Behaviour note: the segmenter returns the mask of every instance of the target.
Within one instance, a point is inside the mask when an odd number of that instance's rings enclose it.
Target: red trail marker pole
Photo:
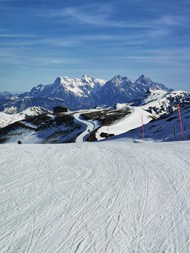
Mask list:
[[[181,115],[180,109],[180,105],[178,104],[177,106],[179,119],[180,121],[180,128],[181,132],[182,140],[184,140],[184,132],[182,120]]]
[[[143,114],[142,116],[142,139],[144,143],[144,125]]]

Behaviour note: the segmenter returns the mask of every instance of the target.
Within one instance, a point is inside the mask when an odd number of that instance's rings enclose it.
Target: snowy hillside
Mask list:
[[[28,109],[19,114],[8,115],[0,112],[0,126],[1,128],[18,121],[18,123],[6,128],[0,130],[0,143],[14,143],[21,139],[25,143],[54,143],[75,142],[78,135],[82,138],[78,138],[77,141],[88,140],[92,141],[101,140],[105,138],[126,133],[132,130],[134,130],[126,135],[134,139],[141,137],[142,124],[146,126],[145,138],[150,138],[161,141],[166,140],[172,140],[171,135],[176,139],[180,134],[179,121],[177,109],[178,104],[180,104],[184,131],[186,131],[185,127],[190,124],[189,119],[190,118],[188,108],[190,108],[190,93],[182,91],[166,91],[157,87],[155,88],[150,88],[141,99],[138,106],[134,106],[134,103],[118,103],[111,107],[97,107],[96,109],[73,111],[65,114],[67,115],[62,114],[58,117],[54,117],[47,110],[42,111],[41,107],[37,113],[38,107],[35,107],[35,112],[29,113]],[[33,119],[26,117],[31,115],[35,116],[48,113],[47,117],[41,117]],[[189,135],[188,133],[184,136],[189,140]],[[69,113],[71,117],[69,119]]]
[[[156,91],[152,90],[148,95],[145,99],[143,104],[145,109],[154,114],[154,115],[158,115],[167,114],[174,112],[177,108],[177,105],[180,104],[181,106],[188,105],[190,104],[190,94],[189,92],[181,91],[163,92],[165,91]]]
[[[25,110],[20,113],[14,114],[9,114],[2,112],[0,112],[0,128],[3,128],[8,125],[13,124],[13,123],[18,121],[23,120],[27,117],[30,116],[35,116],[42,115],[48,113],[48,111],[46,109],[38,107],[31,107]]]
[[[186,140],[190,140],[190,106],[188,105],[189,106],[185,106],[180,109],[181,119],[181,124],[179,118],[178,111],[172,112],[169,116],[165,117],[161,117],[160,119],[151,121],[151,122],[145,125],[144,126],[144,132],[145,140],[167,141]],[[122,134],[121,136],[117,136],[117,138],[121,138],[124,136],[131,139],[142,139],[142,128],[139,123],[139,126],[137,128],[127,132]]]
[[[110,134],[118,135],[126,132],[132,129],[134,129],[142,125],[142,114],[144,118],[144,124],[146,124],[152,120],[152,119],[150,116],[152,115],[144,110],[143,111],[143,107],[131,107],[131,113],[124,118],[108,126],[104,126],[100,128],[99,129],[97,134],[96,134],[97,136],[103,132],[107,132]]]
[[[72,112],[57,115],[53,115],[52,113],[45,110],[43,113],[36,115],[34,114],[39,113],[39,108],[34,108],[36,109],[34,113],[30,114],[30,110],[28,109],[19,114],[12,115],[8,115],[9,117],[13,117],[10,125],[0,129],[0,143],[16,143],[20,140],[23,143],[28,144],[32,144],[36,143],[40,144],[49,143],[62,143],[75,142],[77,136],[81,134],[85,129],[85,125],[75,119]]]
[[[116,104],[114,108],[102,108],[90,110],[83,110],[57,115],[56,117],[49,113],[44,114],[33,118],[26,116],[27,111],[18,114],[10,115],[1,114],[0,117],[1,125],[4,126],[14,122],[18,122],[0,130],[0,143],[14,143],[20,140],[24,143],[55,143],[91,141],[101,140],[108,137],[121,135],[122,134],[132,139],[137,139],[142,138],[142,123],[145,130],[145,138],[147,138],[159,141],[174,140],[181,140],[181,128],[177,108],[178,102],[181,108],[182,128],[185,133],[184,138],[186,139],[190,139],[189,127],[190,123],[190,114],[189,110],[190,106],[190,94],[188,93],[179,91],[167,92],[160,90],[152,90],[148,97],[147,96],[140,106],[135,106],[128,104]],[[76,137],[80,134],[80,138]]]
[[[161,141],[169,139],[171,140],[177,138],[176,136],[180,136],[180,126],[177,108],[178,103],[181,107],[181,112],[183,124],[184,131],[190,129],[186,126],[190,125],[190,93],[182,91],[175,91],[169,92],[158,89],[151,89],[148,93],[144,100],[142,100],[142,104],[138,107],[134,106],[130,106],[131,113],[125,117],[118,121],[117,121],[110,125],[101,127],[96,134],[97,139],[103,133],[108,133],[114,135],[119,135],[127,132],[133,130],[124,136],[132,138],[142,138],[142,124],[146,125],[146,130],[145,137]],[[186,139],[190,138],[188,132],[186,135]],[[119,104],[119,107],[122,107],[122,104]],[[171,136],[175,137],[176,138],[171,138]],[[127,106],[124,103],[123,106]],[[152,131],[148,131],[149,128]],[[135,131],[136,127],[138,129]],[[175,130],[175,136],[174,135]]]
[[[126,139],[114,141],[107,141],[100,143],[92,143],[61,145],[0,145],[0,173],[1,177],[0,194],[0,252],[10,253],[14,252],[75,253],[101,253],[105,252],[124,253],[154,253],[172,252],[179,253],[190,253],[190,233],[189,229],[190,221],[189,203],[190,199],[189,175],[190,161],[190,142],[156,143],[146,143],[138,144],[127,142]]]

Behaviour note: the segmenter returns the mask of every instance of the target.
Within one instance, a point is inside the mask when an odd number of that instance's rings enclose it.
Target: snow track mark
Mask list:
[[[190,150],[190,143],[159,143],[143,143],[139,145],[129,143],[125,140],[94,143],[59,145],[22,145],[18,146],[10,145],[0,146],[1,159],[0,163],[1,181],[0,216],[0,251],[10,253],[14,251],[29,253],[35,252],[48,253],[54,252],[83,253],[100,253],[104,252],[125,253],[153,252],[188,253],[190,248],[190,235],[189,231],[190,221],[190,183],[189,168],[190,160],[189,156]],[[181,153],[177,153],[181,144]],[[10,162],[6,165],[8,157]]]

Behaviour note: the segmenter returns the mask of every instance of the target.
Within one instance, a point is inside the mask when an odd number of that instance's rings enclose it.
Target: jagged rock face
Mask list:
[[[31,90],[30,95],[32,97],[45,97],[58,98],[63,99],[64,103],[64,105],[69,107],[73,109],[88,108],[92,107],[96,105],[98,99],[97,94],[101,88],[101,87],[105,82],[104,80],[93,78],[86,76],[81,77],[83,78],[73,78],[75,79],[64,77],[58,77],[53,84],[47,85],[41,85],[41,84],[35,87]]]
[[[119,102],[121,103],[125,102],[129,102],[140,97],[144,96],[149,88],[157,88],[161,89],[168,90],[163,84],[159,84],[154,82],[142,75],[135,81],[130,80],[129,78],[118,75],[109,81],[105,82],[104,80],[92,78],[84,75],[81,79],[72,79],[65,77],[64,78],[58,77],[52,85],[45,85],[47,86],[39,85],[32,89],[30,95],[37,97],[56,97],[64,99],[65,105],[72,108],[76,109],[83,108],[89,108],[101,104],[112,105]]]
[[[126,77],[119,76],[115,76],[112,80],[108,81],[102,88],[101,93],[101,100],[105,100],[105,104],[111,105],[119,102],[120,103],[124,103],[133,101],[137,99],[144,98],[142,97],[146,96],[148,90],[152,88],[155,89],[169,90],[167,87],[162,84],[156,83],[147,78],[143,75],[141,75],[136,81],[132,81]]]
[[[44,85],[40,84],[35,87],[29,92],[21,94],[17,96],[7,97],[0,98],[1,102],[0,110],[2,111],[9,107],[15,107],[18,113],[19,112],[31,106],[41,106],[47,109],[52,110],[52,108],[58,105],[63,105],[73,110],[76,109],[87,109],[92,108],[99,105],[106,105],[110,106],[116,103],[127,103],[145,96],[147,91],[151,88],[156,88],[169,91],[167,90],[169,89],[162,84],[156,83],[142,75],[135,81],[133,81],[128,78],[124,76],[119,75],[106,82],[105,80],[94,78],[87,76],[82,76],[82,78],[77,78],[59,77],[55,80],[53,84]]]

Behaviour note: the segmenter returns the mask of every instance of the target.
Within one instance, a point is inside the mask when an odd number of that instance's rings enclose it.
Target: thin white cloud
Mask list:
[[[67,57],[63,56],[57,57],[49,55],[50,56],[45,56],[41,55],[33,54],[33,52],[28,52],[27,54],[21,50],[16,51],[14,50],[10,50],[10,48],[6,48],[2,49],[0,47],[0,64],[4,64],[15,65],[22,67],[26,66],[36,66],[40,67],[55,66],[60,65],[64,66],[71,65],[76,65],[81,64],[84,60],[71,57]]]
[[[55,58],[54,56],[46,56],[40,57],[34,56],[31,61],[28,65],[36,66],[36,65],[41,67],[50,66],[55,66],[60,65],[64,66],[71,65],[75,65],[82,64],[83,61],[80,58],[80,62],[79,60],[75,58],[59,57]]]
[[[83,24],[93,25],[97,25],[98,26],[104,24],[108,20],[111,15],[112,11],[112,8],[108,7],[107,7],[103,9],[102,6],[97,6],[93,5],[89,5],[81,7],[73,8],[75,7],[68,7],[57,10],[59,9],[57,9],[45,11],[37,11],[36,14],[37,16],[41,16],[41,17],[57,19],[57,21],[68,22],[72,23],[73,22],[79,22]]]
[[[189,25],[189,18],[188,18],[185,16],[173,15],[169,15],[169,14],[167,15],[162,15],[160,18],[160,19],[154,21],[154,23],[159,25],[176,26],[184,26]]]
[[[13,48],[34,47],[38,45],[47,45],[53,47],[71,47],[78,46],[86,42],[100,42],[100,43],[104,41],[107,42],[118,41],[125,38],[124,36],[103,35],[98,35],[94,34],[94,35],[73,36],[54,38],[41,38],[39,37],[23,41],[24,40],[18,41],[19,40],[13,41],[15,40],[9,41],[1,42],[1,46],[11,47]]]
[[[147,50],[148,53],[157,57],[166,57],[172,61],[176,60],[174,61],[178,62],[176,61],[186,62],[190,62],[190,47],[181,47],[179,48],[175,47],[173,48],[172,47],[168,48],[156,49]]]
[[[160,18],[147,18],[144,15],[143,20],[133,21],[134,20],[124,20],[116,21],[114,16],[117,16],[117,11],[110,7],[108,9],[107,6],[103,6],[103,8],[99,6],[95,9],[94,5],[88,5],[84,7],[69,7],[58,10],[57,9],[53,10],[37,12],[37,15],[48,18],[55,18],[59,21],[78,24],[76,22],[80,24],[102,27],[129,28],[145,28],[143,29],[150,28],[157,28],[164,25],[169,27],[172,26],[179,26],[188,25],[189,21],[188,17],[184,16],[167,14],[168,15],[161,15]],[[127,19],[127,14],[125,18]]]
[[[11,38],[17,38],[16,40],[2,41],[1,44],[2,47],[9,47],[15,50],[21,48],[21,49],[25,48],[35,49],[36,46],[46,46],[57,49],[58,48],[84,47],[88,46],[93,48],[101,45],[106,44],[106,48],[110,46],[126,46],[133,47],[137,45],[141,46],[150,44],[151,42],[155,41],[157,42],[167,38],[171,39],[175,39],[175,36],[172,37],[171,30],[166,28],[161,29],[163,30],[157,30],[151,29],[147,30],[142,33],[136,32],[121,35],[106,34],[108,35],[100,34],[77,35],[75,36],[66,36],[54,38],[36,36],[28,37],[26,36],[24,41],[22,38],[16,37],[16,35],[10,35]]]
[[[37,37],[37,35],[27,34],[15,34],[1,33],[0,36],[0,38],[32,38]]]
[[[129,51],[128,54],[127,54],[120,56],[111,56],[107,59],[121,61],[119,60],[130,61],[134,61],[142,64],[143,63],[149,63],[160,64],[158,65],[163,66],[167,65],[171,67],[175,65],[188,67],[190,62],[190,47],[185,47],[181,48],[172,48],[152,49],[153,50],[147,49],[140,49],[135,52],[135,55],[134,52]]]

